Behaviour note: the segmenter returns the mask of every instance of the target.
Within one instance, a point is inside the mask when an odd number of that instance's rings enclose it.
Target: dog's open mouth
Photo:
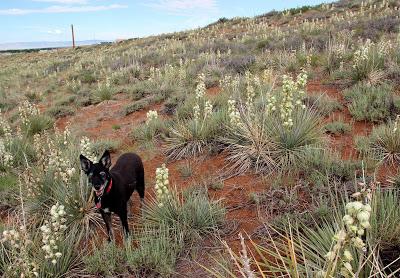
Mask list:
[[[99,188],[101,189],[95,190],[94,190],[97,197],[101,197],[103,195],[105,184],[104,184]]]

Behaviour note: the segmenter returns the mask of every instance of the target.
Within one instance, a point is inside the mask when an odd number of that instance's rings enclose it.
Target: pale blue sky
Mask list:
[[[54,41],[70,41],[70,24],[73,23],[75,27],[77,40],[105,39],[110,40],[121,38],[141,37],[149,35],[184,30],[203,26],[216,20],[221,17],[250,16],[258,15],[273,10],[282,10],[286,8],[317,4],[331,1],[317,0],[289,0],[283,1],[253,0],[131,0],[0,0],[0,43],[11,42]]]

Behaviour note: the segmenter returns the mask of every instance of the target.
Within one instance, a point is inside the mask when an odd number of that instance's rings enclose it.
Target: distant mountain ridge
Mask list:
[[[0,43],[0,51],[9,50],[17,50],[30,49],[51,48],[57,48],[68,47],[72,46],[72,42],[70,41],[56,41],[52,42],[48,41],[41,41],[39,42],[26,42],[4,43]],[[108,42],[110,41],[102,40],[84,40],[82,41],[76,41],[76,46],[89,45],[98,44],[104,42]]]

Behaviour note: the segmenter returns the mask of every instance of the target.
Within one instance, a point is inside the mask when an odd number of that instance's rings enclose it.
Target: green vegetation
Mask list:
[[[398,189],[400,185],[400,132],[398,127],[400,110],[400,34],[399,3],[395,1],[340,1],[336,3],[271,12],[252,18],[223,18],[203,28],[124,41],[120,43],[47,51],[0,54],[0,215],[0,271],[0,276],[9,277],[176,277],[203,266],[211,277],[268,277],[272,275],[290,277],[396,277],[399,272],[399,220]],[[106,148],[116,155],[135,149],[144,160],[146,175],[146,202],[141,213],[137,213],[136,200],[129,220],[133,234],[121,242],[103,243],[104,224],[93,203],[93,194],[80,170],[78,157],[81,152],[95,161]],[[203,254],[211,249],[210,258]],[[211,242],[212,248],[203,248]]]
[[[325,128],[326,132],[336,135],[345,134],[350,132],[351,131],[351,127],[349,124],[345,123],[342,121],[334,121],[336,122],[332,122],[325,125]]]

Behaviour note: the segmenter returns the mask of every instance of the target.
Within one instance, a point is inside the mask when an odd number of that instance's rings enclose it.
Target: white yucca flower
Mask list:
[[[202,73],[198,75],[198,83],[196,87],[196,97],[197,101],[198,101],[203,98],[206,92],[205,79],[205,75]]]
[[[359,47],[358,50],[355,51],[353,59],[353,68],[357,68],[361,66],[360,65],[369,59],[369,53],[371,49],[374,44],[370,39],[367,39],[364,44],[361,42]]]
[[[14,158],[11,152],[8,151],[6,147],[7,143],[1,138],[0,139],[0,165],[2,165],[4,167],[11,167],[13,162]]]
[[[153,121],[157,119],[158,119],[158,112],[154,110],[151,110],[147,112],[146,117],[147,117],[146,124],[148,125]]]
[[[19,114],[23,125],[28,125],[30,121],[30,117],[33,116],[34,116],[39,114],[39,110],[37,106],[36,105],[31,103],[28,101],[24,101],[18,108]]]
[[[0,239],[0,242],[10,244],[10,248],[8,251],[8,256],[9,264],[6,272],[11,274],[15,277],[38,277],[38,267],[29,254],[30,245],[33,243],[29,236],[26,226],[22,225],[17,229],[4,230]]]
[[[213,109],[213,105],[212,104],[208,99],[205,103],[204,110],[204,116],[205,118],[209,117],[212,113]]]
[[[155,187],[158,204],[159,207],[163,207],[165,203],[170,197],[170,193],[168,188],[169,184],[169,171],[165,164],[164,163],[161,167],[156,169],[156,182]]]
[[[332,264],[340,264],[340,274],[344,277],[354,277],[354,272],[351,263],[354,259],[349,247],[354,246],[362,255],[366,250],[366,245],[361,237],[365,234],[365,230],[370,228],[370,216],[372,209],[368,202],[370,199],[370,190],[367,189],[361,192],[357,192],[351,196],[356,197],[363,197],[363,201],[355,201],[347,203],[345,207],[346,215],[342,218],[343,226],[344,226],[334,237],[335,244],[326,255],[327,260]],[[332,266],[328,266],[329,269]]]
[[[280,110],[281,118],[283,121],[283,125],[287,127],[292,127],[293,125],[292,113],[294,108],[297,106],[300,106],[305,109],[305,105],[302,104],[302,100],[303,100],[306,94],[304,89],[307,83],[308,76],[306,72],[302,71],[301,73],[297,75],[296,82],[290,77],[286,75],[283,75],[282,93],[283,95],[280,105]]]
[[[87,158],[92,161],[96,161],[97,159],[96,155],[94,154],[92,149],[93,147],[91,142],[89,138],[85,136],[81,138],[80,142],[80,146],[81,154],[82,154]]]
[[[57,259],[61,257],[62,253],[57,250],[59,249],[58,245],[64,236],[64,232],[67,227],[65,224],[67,222],[65,209],[64,206],[57,203],[51,207],[50,212],[50,220],[45,220],[45,224],[40,227],[42,234],[42,249],[45,253],[45,259],[50,260],[53,264],[57,264]]]
[[[236,107],[236,101],[232,99],[228,100],[228,112],[229,118],[231,125],[236,126],[240,124],[241,122],[240,114]]]
[[[12,134],[11,127],[9,123],[2,114],[1,109],[0,110],[0,130],[2,134],[2,136],[5,140],[9,142],[12,138]]]

